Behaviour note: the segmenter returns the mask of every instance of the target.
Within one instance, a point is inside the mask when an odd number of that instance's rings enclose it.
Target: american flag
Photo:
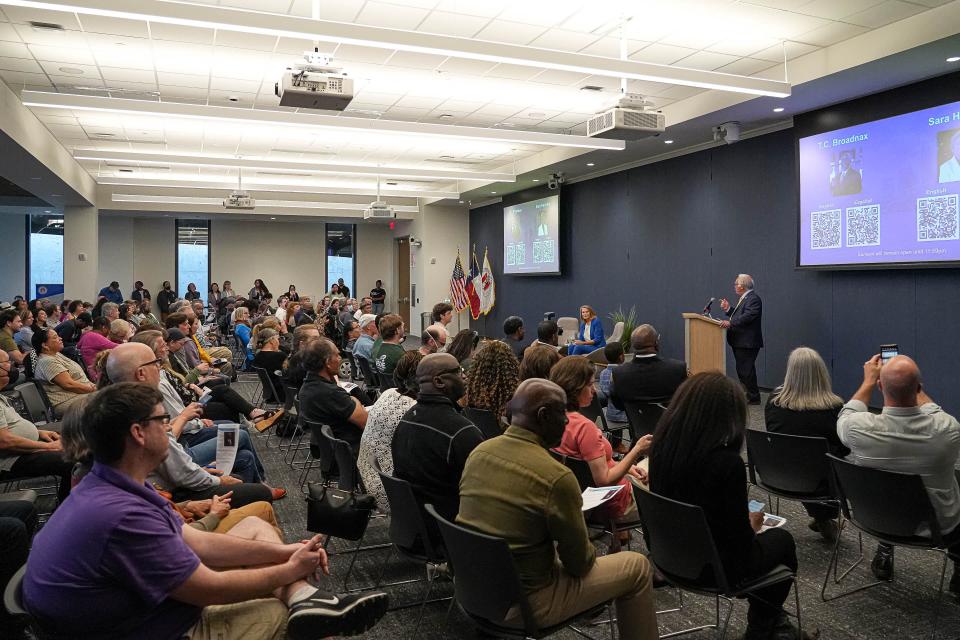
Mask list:
[[[458,313],[470,305],[465,287],[465,274],[462,265],[459,253],[458,253],[450,282],[450,292],[451,300],[455,308]]]

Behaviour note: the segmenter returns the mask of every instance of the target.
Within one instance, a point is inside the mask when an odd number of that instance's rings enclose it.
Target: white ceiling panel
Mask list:
[[[751,57],[776,62],[783,62],[785,55],[787,60],[791,60],[817,50],[818,46],[806,43],[794,41],[787,41],[751,54]]]
[[[392,67],[396,67],[433,70],[437,68],[448,58],[445,56],[402,51],[398,51],[388,60],[387,64]]]
[[[728,73],[740,75],[752,75],[770,67],[773,64],[769,61],[753,58],[744,57],[737,60],[716,70],[724,73]]]
[[[211,45],[213,44],[216,33],[213,29],[166,24],[154,22],[150,24],[151,37],[155,40],[170,41],[206,45]]]
[[[4,6],[3,10],[10,22],[26,24],[32,21],[36,21],[62,25],[65,29],[72,30],[79,30],[80,26],[75,14],[67,12],[39,9],[26,8],[11,6]]]
[[[13,24],[14,28],[21,40],[29,44],[45,45],[54,47],[77,48],[84,48],[88,45],[84,35],[80,30],[69,30],[61,31],[35,28],[24,24]]]
[[[482,30],[474,38],[481,40],[514,44],[526,45],[535,40],[547,30],[543,27],[502,20],[493,20]]]
[[[207,88],[209,84],[209,75],[191,74],[182,74],[162,72],[157,72],[157,78],[160,84],[179,87]],[[104,72],[105,77],[107,72]]]
[[[923,6],[898,0],[889,0],[866,10],[844,17],[845,21],[873,29],[912,16],[925,10]]]
[[[697,50],[689,48],[659,43],[654,43],[628,56],[633,60],[658,64],[670,65],[690,56],[697,52]]]
[[[383,64],[390,58],[393,52],[389,50],[369,47],[365,47],[345,44],[336,48],[335,57],[337,62],[349,61],[376,64]],[[324,51],[323,47],[321,42],[321,51]]]
[[[754,36],[742,36],[718,41],[707,47],[710,51],[737,56],[749,56],[757,52],[781,45],[778,39],[758,34]]]
[[[12,24],[5,22],[0,22],[0,41],[9,41],[18,42],[21,40],[16,30]]]
[[[883,2],[883,0],[813,0],[813,1],[803,5],[795,10],[799,13],[810,15],[831,20],[839,20],[849,15],[860,12]]]
[[[93,56],[89,50],[70,48],[48,46],[44,45],[30,44],[28,46],[31,52],[38,61],[48,61],[84,65],[95,65],[95,61]]]
[[[441,0],[436,6],[436,10],[439,10],[470,15],[492,18],[498,15],[508,6],[512,4],[511,0],[484,0],[482,3],[475,0]]]
[[[365,0],[338,0],[334,1],[320,2],[319,13],[320,19],[344,22],[353,22],[363,7]],[[294,0],[289,14],[305,17],[312,17],[313,0]]]
[[[140,38],[149,38],[148,24],[144,21],[124,19],[91,15],[83,15],[79,17],[83,31],[90,33],[96,33],[118,35]]]
[[[722,66],[727,65],[737,60],[737,56],[730,55],[706,51],[700,51],[691,55],[676,62],[676,66],[687,68],[706,70],[712,71]]]
[[[231,31],[221,30],[216,32],[216,45],[225,47],[266,52],[273,52],[277,43],[278,37],[259,34],[240,33]]]
[[[865,27],[838,22],[833,22],[807,33],[798,36],[798,39],[804,42],[821,47],[826,47],[862,34],[870,30]]]
[[[509,64],[499,64],[485,74],[489,77],[501,78],[519,80],[529,80],[540,73],[540,70],[530,66],[525,66]]]
[[[44,74],[31,73],[16,71],[4,70],[0,70],[0,76],[9,87],[14,90],[19,90],[28,86],[41,86],[48,87],[52,86],[48,77]]]
[[[420,31],[445,35],[464,37],[473,37],[488,24],[489,19],[484,17],[458,14],[441,11],[432,11],[419,26],[418,30]]]
[[[556,70],[547,70],[535,76],[533,80],[539,83],[553,84],[567,86],[580,85],[590,75],[580,73]]]
[[[379,2],[367,1],[356,19],[358,23],[397,29],[416,29],[427,16],[428,11],[421,8],[390,4]]]
[[[483,75],[495,67],[496,63],[478,60],[472,60],[450,57],[438,68],[444,72],[468,75]]]
[[[14,71],[37,74],[43,74],[44,70],[35,60],[31,59],[20,58],[0,57],[0,70]]]

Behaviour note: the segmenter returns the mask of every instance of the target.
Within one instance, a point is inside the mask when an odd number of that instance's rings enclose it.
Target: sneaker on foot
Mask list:
[[[367,631],[383,617],[387,611],[389,598],[386,593],[374,592],[334,595],[317,590],[312,595],[298,601],[290,606],[287,628],[288,637],[292,640],[316,640],[330,636],[355,636]]]
[[[889,581],[893,578],[894,558],[894,553],[893,548],[885,545],[879,545],[871,564],[871,570],[874,576],[879,580]]]

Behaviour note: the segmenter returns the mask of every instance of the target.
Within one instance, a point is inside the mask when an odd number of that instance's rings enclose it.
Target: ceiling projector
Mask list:
[[[331,57],[313,51],[304,53],[304,62],[287,68],[279,82],[275,83],[275,95],[280,98],[280,106],[343,111],[354,98],[353,82],[341,69],[333,66]]]
[[[396,213],[394,209],[384,201],[378,200],[373,202],[364,210],[363,217],[364,220],[375,219],[383,220],[384,219],[396,219]]]
[[[638,94],[623,93],[616,105],[606,111],[598,112],[587,121],[587,135],[593,137],[626,140],[637,140],[661,134],[665,131],[665,119],[663,114],[652,109],[653,104]]]
[[[223,201],[224,208],[229,209],[233,209],[250,210],[255,209],[256,202],[247,191],[237,190],[231,192]]]

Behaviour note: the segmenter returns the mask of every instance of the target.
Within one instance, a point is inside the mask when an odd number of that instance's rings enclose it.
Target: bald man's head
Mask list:
[[[916,363],[909,356],[897,355],[882,366],[880,373],[880,388],[883,393],[885,406],[892,406],[911,407],[917,405],[917,395],[921,387],[921,380],[920,371]]]
[[[631,347],[635,353],[653,353],[659,350],[659,335],[655,328],[649,324],[643,324],[634,329],[631,335]]]
[[[416,374],[421,393],[437,393],[445,396],[453,402],[458,401],[465,393],[466,387],[461,366],[455,357],[446,353],[434,353],[426,356],[422,359],[417,367]]]
[[[142,381],[159,382],[159,368],[154,365],[149,367],[157,372],[156,381],[153,376],[147,375],[145,364],[155,360],[156,356],[151,348],[144,344],[136,342],[120,344],[110,352],[106,366],[107,377],[114,383],[121,382],[137,382]]]
[[[566,394],[560,386],[548,380],[537,378],[531,378],[520,383],[513,397],[507,405],[506,412],[513,425],[526,429],[538,435],[549,449],[560,444],[568,419],[566,415]]]

